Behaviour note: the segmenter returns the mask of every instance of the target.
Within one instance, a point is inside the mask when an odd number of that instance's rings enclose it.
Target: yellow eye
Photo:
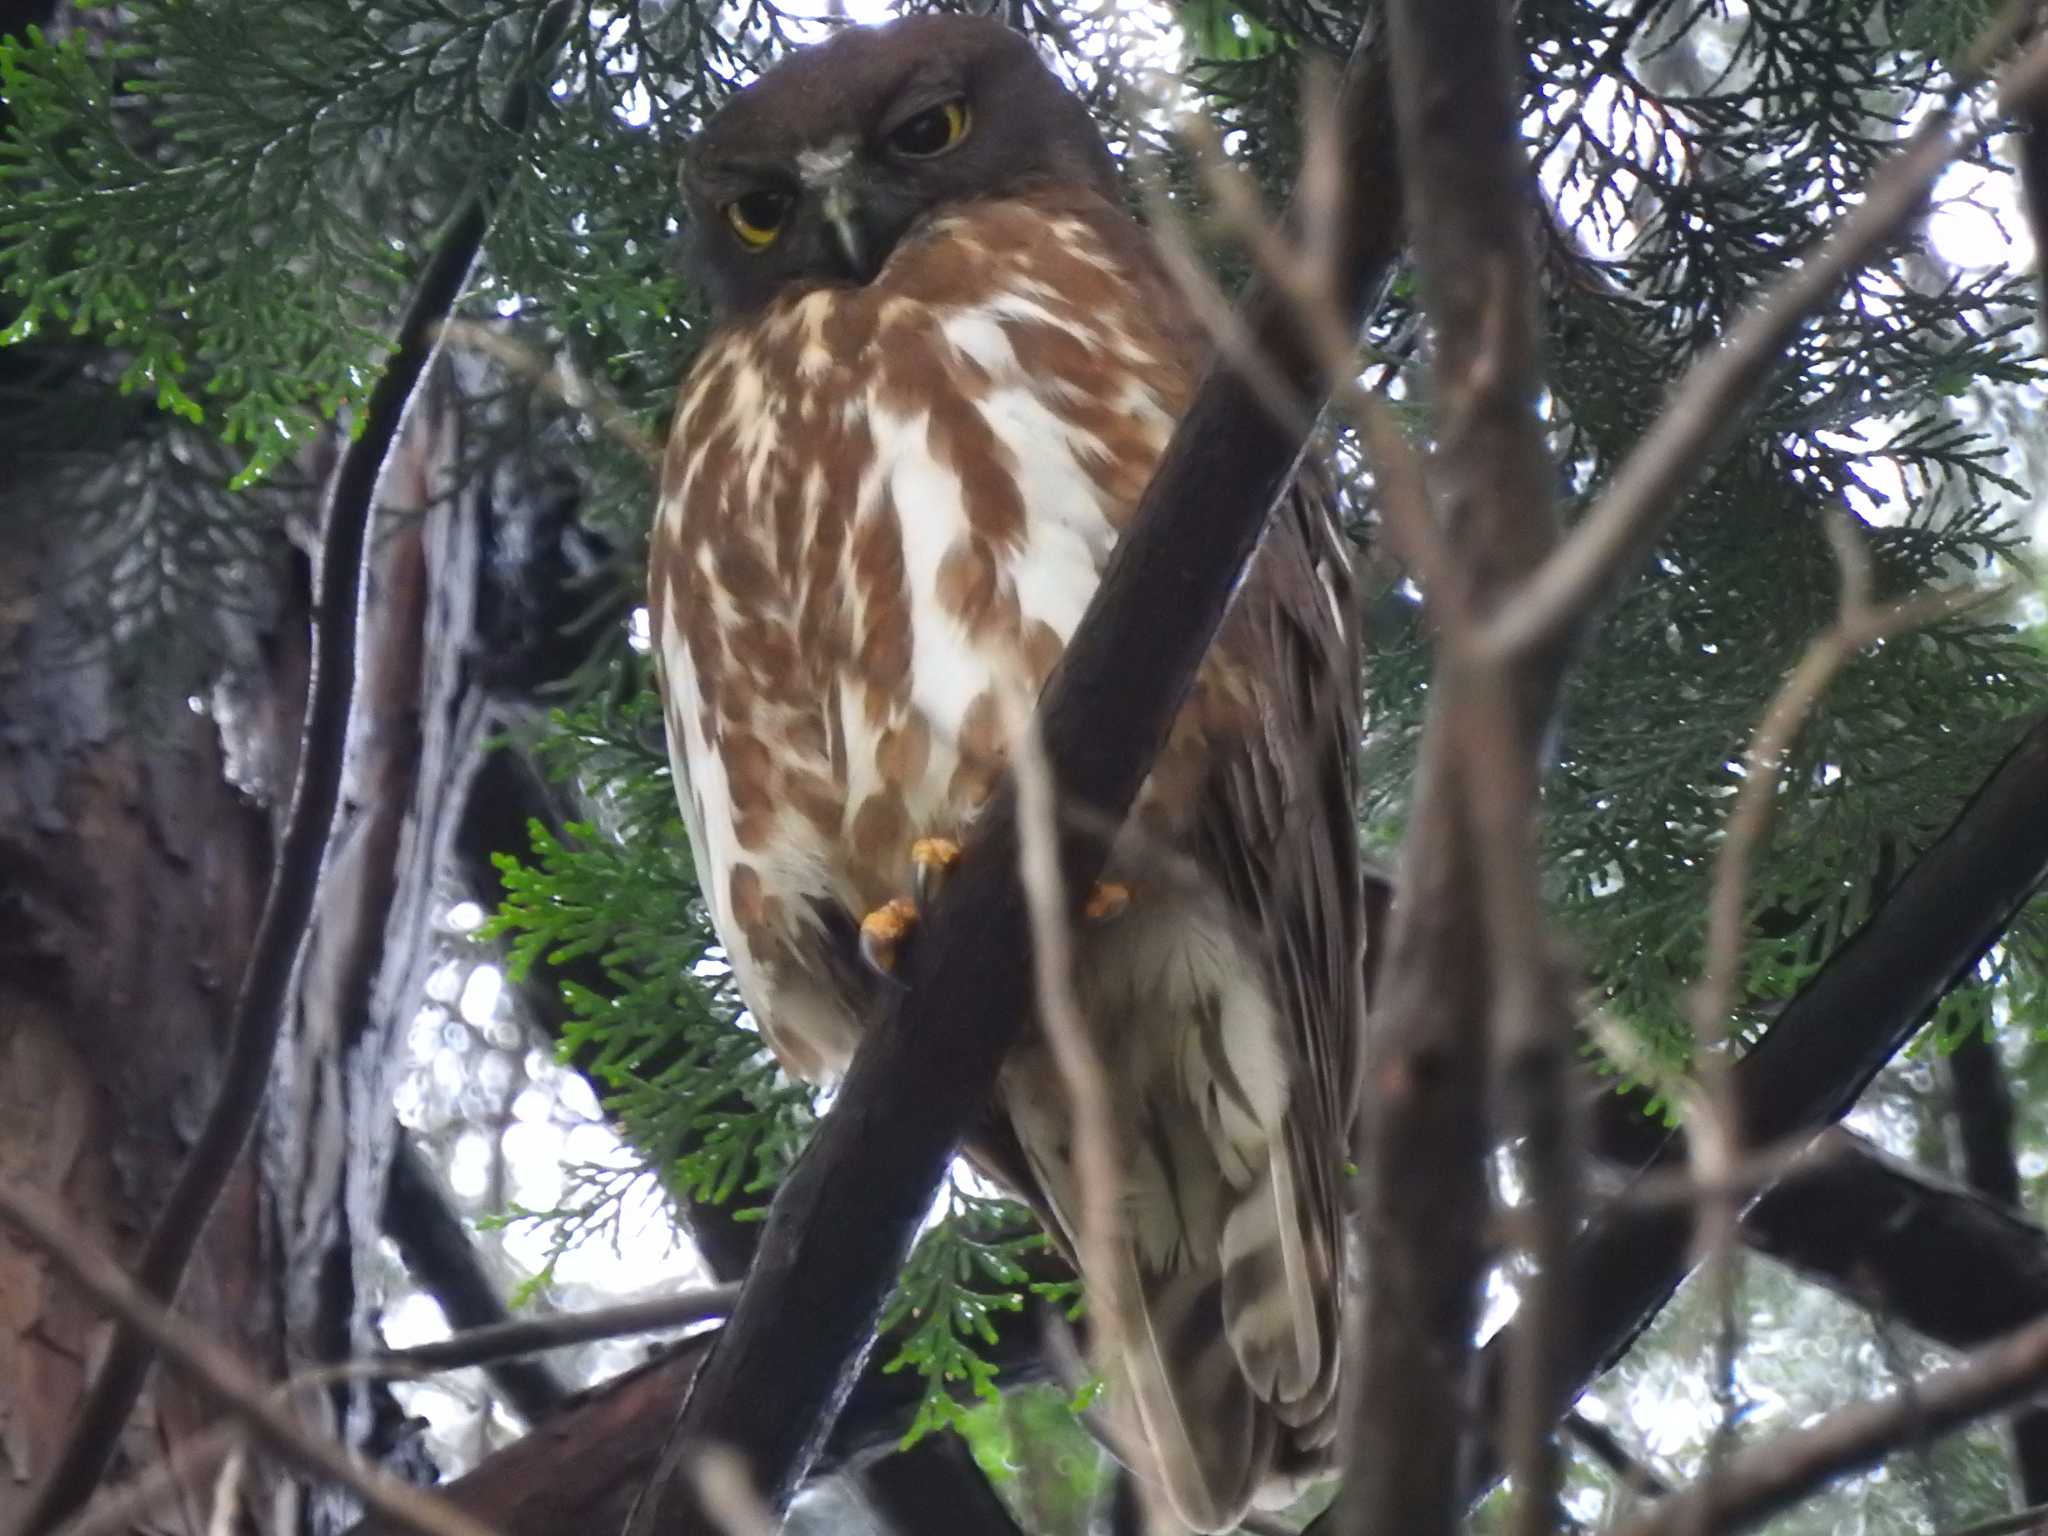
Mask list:
[[[971,116],[965,98],[955,98],[911,117],[888,134],[886,142],[892,151],[907,158],[931,158],[953,149],[966,137],[971,125]]]
[[[762,249],[774,243],[794,201],[788,193],[773,189],[760,189],[746,194],[725,205],[724,212],[737,237],[750,249]]]

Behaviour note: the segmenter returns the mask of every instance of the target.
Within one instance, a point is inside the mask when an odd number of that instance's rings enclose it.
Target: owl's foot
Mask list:
[[[1083,905],[1082,917],[1091,924],[1107,923],[1121,916],[1132,900],[1131,887],[1121,882],[1098,881],[1092,888]]]
[[[950,871],[961,857],[961,846],[953,839],[942,837],[920,837],[912,843],[909,854],[911,869],[911,895],[893,898],[865,915],[860,926],[860,951],[867,966],[886,978],[895,979],[903,964],[910,940],[924,913],[937,897]]]
[[[894,898],[867,913],[860,923],[860,950],[865,964],[884,977],[895,980],[922,915],[938,894],[961,852],[959,844],[950,838],[928,837],[915,840],[911,848],[912,896]],[[1132,900],[1131,887],[1121,882],[1101,881],[1093,886],[1082,908],[1083,919],[1090,924],[1106,924],[1121,916]]]

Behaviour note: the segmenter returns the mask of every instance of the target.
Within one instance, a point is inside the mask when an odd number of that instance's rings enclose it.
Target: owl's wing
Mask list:
[[[1321,1445],[1334,1430],[1335,1367],[1340,1335],[1335,1314],[1342,1273],[1343,1171],[1358,1094],[1364,988],[1363,878],[1354,809],[1353,766],[1361,727],[1350,550],[1333,514],[1334,499],[1317,467],[1310,464],[1280,504],[1218,644],[1255,682],[1256,724],[1233,750],[1217,756],[1205,793],[1197,829],[1196,857],[1222,886],[1267,963],[1276,1013],[1285,1021],[1292,1052],[1286,1134],[1298,1235],[1315,1269],[1330,1279],[1315,1289],[1316,1336],[1322,1358],[1316,1389],[1288,1416],[1303,1447]],[[1256,1298],[1225,1293],[1226,1325],[1271,1314]]]

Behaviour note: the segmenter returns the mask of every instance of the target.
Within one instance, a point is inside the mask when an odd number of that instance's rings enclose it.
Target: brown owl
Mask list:
[[[1207,343],[1144,233],[1122,210],[1115,167],[1086,110],[1018,35],[990,20],[928,16],[844,32],[789,59],[729,101],[690,146],[683,181],[698,269],[723,319],[680,391],[650,559],[650,607],[672,759],[705,895],[751,1011],[787,1069],[813,1081],[842,1072],[882,999],[877,978],[1007,763],[1001,689],[1043,684],[1076,625],[1190,395]],[[1144,1428],[1135,1458],[1190,1527],[1218,1531],[1320,1467],[1335,1432],[1341,1278],[1340,1172],[1355,1093],[1362,904],[1350,782],[1357,721],[1347,550],[1324,497],[1305,479],[1283,502],[1121,838],[1096,914],[1074,937],[1074,988],[1119,1106],[1116,1265],[1084,1278],[1127,1319],[1110,1376]],[[1037,1209],[1071,1255],[1079,1209],[1069,1100],[1041,1035],[1028,1033],[1002,1072],[982,1160]]]

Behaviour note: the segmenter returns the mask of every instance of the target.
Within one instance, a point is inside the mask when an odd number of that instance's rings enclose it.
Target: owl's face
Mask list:
[[[866,284],[880,271],[892,250],[923,216],[954,202],[1004,194],[1032,181],[1052,180],[1093,186],[1112,199],[1117,195],[1113,164],[1082,103],[1058,82],[1025,39],[992,19],[924,15],[876,28],[853,28],[792,56],[729,101],[701,130],[686,155],[683,178],[694,264],[722,314],[753,311],[787,288]]]

